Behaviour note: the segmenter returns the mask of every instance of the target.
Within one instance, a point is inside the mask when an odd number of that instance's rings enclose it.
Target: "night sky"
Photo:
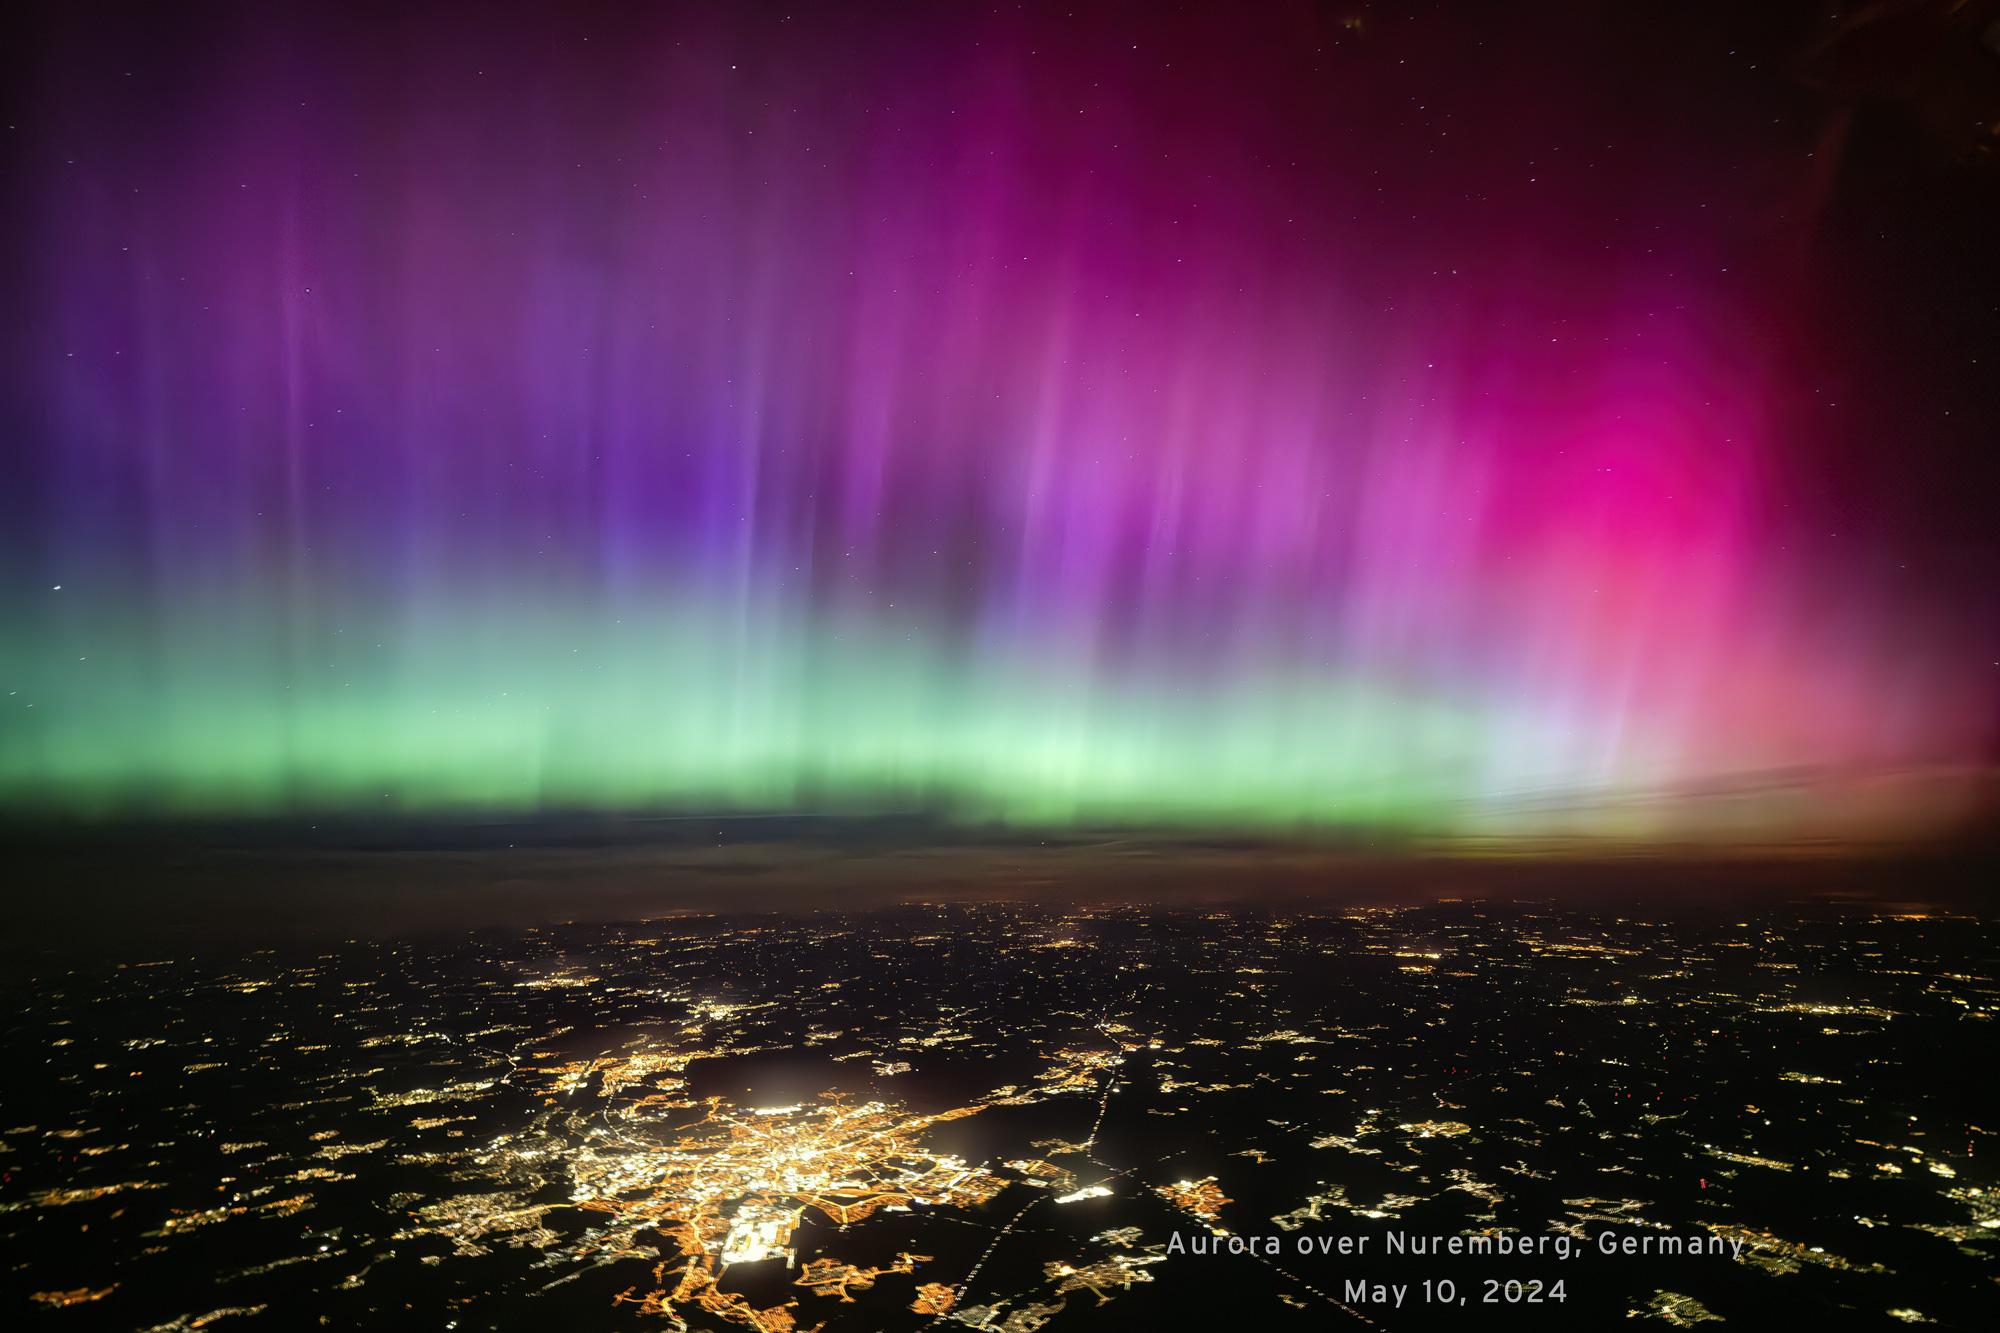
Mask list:
[[[1971,110],[2000,121],[2000,65],[1970,29],[1838,36],[1838,4],[1273,5],[736,5],[40,7],[10,19],[3,136],[6,353],[0,372],[0,802],[12,811],[79,817],[574,811],[937,811],[974,821],[1391,828],[1436,833],[1732,840],[1943,834],[1974,812],[1995,752],[1994,447],[2000,428],[2000,180]]]

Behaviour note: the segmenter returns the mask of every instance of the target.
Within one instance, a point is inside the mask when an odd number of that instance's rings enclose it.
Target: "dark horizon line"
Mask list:
[[[882,810],[611,810],[561,807],[482,814],[473,811],[98,815],[0,810],[0,848],[15,851],[165,847],[210,851],[359,851],[623,849],[711,844],[717,836],[739,845],[865,845],[879,849],[1156,847],[1193,850],[1368,854],[1415,859],[1625,859],[1681,854],[1702,861],[1807,856],[1928,862],[2000,855],[2000,819],[1984,813],[1947,836],[1838,838],[1820,834],[1743,837],[1708,835],[1650,837],[1546,831],[1482,832],[1364,823],[1084,820],[1049,823],[970,818],[940,806]]]

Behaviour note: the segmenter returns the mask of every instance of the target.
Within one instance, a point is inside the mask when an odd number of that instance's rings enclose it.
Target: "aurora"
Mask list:
[[[14,134],[39,183],[15,236],[35,256],[12,395],[24,461],[11,497],[0,613],[0,803],[67,816],[576,810],[934,810],[976,821],[1373,828],[1444,834],[1755,839],[1923,832],[1953,825],[1986,765],[1988,677],[1935,606],[1828,546],[1792,481],[1810,468],[1774,403],[1797,392],[1760,338],[1761,295],[1729,260],[1747,206],[1691,177],[1683,198],[1627,199],[1652,169],[1577,136],[1480,200],[1397,165],[1461,128],[1423,113],[1394,133],[1370,119],[1396,74],[1336,71],[1338,26],[1292,48],[1277,30],[1189,18],[1157,40],[1041,16],[879,21],[660,13],[467,38],[416,15],[362,37],[328,17],[189,31],[139,78],[68,32]],[[1277,50],[1268,98],[1240,98],[1215,73],[1246,42]]]

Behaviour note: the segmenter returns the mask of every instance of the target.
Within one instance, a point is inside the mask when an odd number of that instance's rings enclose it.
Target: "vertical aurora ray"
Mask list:
[[[35,96],[30,352],[10,391],[27,445],[7,551],[0,801],[77,813],[578,808],[945,808],[976,819],[1359,824],[1442,831],[1775,836],[1873,812],[1898,827],[1951,816],[1871,795],[1886,780],[1978,762],[1988,701],[1916,609],[1795,552],[1764,361],[1713,226],[1672,200],[1590,206],[1605,182],[1574,177],[1459,222],[1404,219],[1472,207],[1459,192],[1404,173],[1392,207],[1377,196],[1391,148],[1361,132],[1385,87],[1280,86],[1263,102],[1221,96],[1211,33],[1182,33],[1172,56],[1082,57],[1034,20],[799,26],[752,41],[720,21],[679,14],[596,35],[478,32],[457,43],[419,17],[365,39],[311,23],[190,38],[187,58],[122,91],[115,60],[78,51]]]

